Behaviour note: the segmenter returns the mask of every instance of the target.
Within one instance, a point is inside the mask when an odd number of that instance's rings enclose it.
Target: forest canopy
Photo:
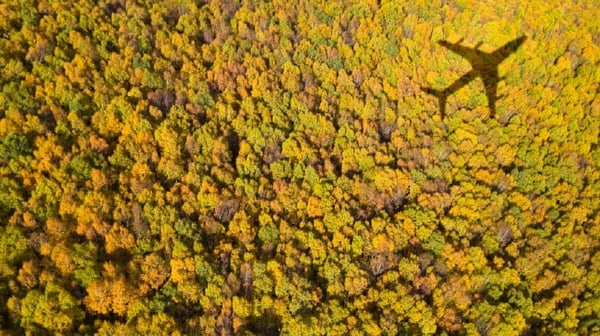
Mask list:
[[[594,0],[532,1],[437,0],[433,1],[252,1],[21,0],[0,2],[0,332],[18,335],[588,335],[600,334],[600,94],[600,8]],[[528,39],[500,65],[496,113],[491,116],[482,80],[475,80],[448,97],[445,116],[440,115],[438,102],[421,87],[445,88],[472,68],[466,60],[435,43],[441,39],[490,52],[522,35]]]

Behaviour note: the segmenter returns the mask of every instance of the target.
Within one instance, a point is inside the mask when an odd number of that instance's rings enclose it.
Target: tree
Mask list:
[[[86,307],[93,312],[106,315],[110,313],[114,313],[118,316],[124,316],[130,306],[138,294],[138,290],[122,275],[120,275],[114,265],[110,263],[104,263],[103,277],[91,282],[87,288],[87,296],[82,300]]]
[[[0,218],[5,218],[12,214],[16,210],[22,208],[22,202],[24,201],[22,193],[22,189],[18,183],[13,179],[6,177],[0,177]]]
[[[28,246],[26,237],[23,234],[17,227],[11,225],[4,227],[0,236],[0,276],[4,278],[11,277],[16,274],[17,270],[22,262],[25,261],[31,252],[30,248]]]
[[[67,291],[58,285],[52,282],[47,284],[43,293],[37,290],[29,291],[21,303],[21,326],[27,331],[31,333],[39,332],[40,329],[56,333],[67,333],[74,332],[77,325],[85,316],[79,301]]]
[[[168,279],[170,274],[170,271],[166,262],[159,254],[155,253],[145,256],[141,267],[141,273],[140,277],[143,282],[143,285],[147,286],[149,290],[158,290],[162,286],[163,286]]]
[[[0,326],[6,334],[97,334],[101,335],[168,334],[332,334],[507,334],[598,334],[600,222],[597,218],[600,151],[597,146],[600,123],[598,24],[600,8],[585,1],[566,1],[557,9],[542,1],[472,4],[467,1],[416,2],[390,1],[204,1],[200,4],[170,0],[163,3],[116,0],[67,2],[20,0],[0,3]],[[419,88],[426,84],[446,88],[472,69],[469,61],[435,45],[439,39],[488,52],[522,34],[529,39],[498,66],[497,116],[488,115],[484,83],[477,79],[448,98],[446,115],[440,116],[438,103]]]

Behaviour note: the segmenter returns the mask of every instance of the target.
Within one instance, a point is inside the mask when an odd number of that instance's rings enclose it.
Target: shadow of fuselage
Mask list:
[[[424,91],[437,97],[440,105],[440,112],[443,119],[445,115],[447,97],[452,94],[478,77],[482,79],[484,85],[490,111],[490,115],[494,116],[496,111],[497,89],[498,83],[501,79],[498,75],[498,67],[504,60],[518,49],[522,43],[526,40],[526,36],[522,36],[507,43],[503,46],[492,52],[485,52],[478,49],[481,43],[478,44],[473,48],[466,47],[461,45],[462,39],[456,43],[450,43],[444,40],[437,42],[441,45],[445,47],[469,61],[472,65],[472,69],[451,84],[446,88],[442,90],[438,90],[427,87],[422,88]]]

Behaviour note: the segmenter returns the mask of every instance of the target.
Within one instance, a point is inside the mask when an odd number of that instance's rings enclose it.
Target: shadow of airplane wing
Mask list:
[[[482,79],[484,83],[487,98],[490,111],[490,116],[494,117],[496,110],[496,102],[498,98],[497,93],[497,87],[500,80],[498,73],[498,65],[519,48],[527,38],[524,34],[516,39],[509,42],[495,51],[489,54],[491,57],[491,61],[482,73]]]
[[[471,63],[480,56],[481,52],[480,52],[475,48],[471,48],[460,45],[462,39],[455,43],[451,43],[445,40],[438,41],[438,44],[446,48],[456,54],[467,60]]]
[[[446,88],[443,90],[437,90],[432,88],[426,87],[422,88],[423,91],[429,94],[433,95],[438,98],[439,101],[441,117],[444,118],[445,116],[446,105],[447,97],[474,80],[477,76],[476,71],[472,70],[467,73],[459,78]]]
[[[507,43],[503,46],[492,52],[491,55],[493,55],[496,62],[499,63],[506,58],[516,51],[524,42],[527,38],[524,34],[518,38]]]

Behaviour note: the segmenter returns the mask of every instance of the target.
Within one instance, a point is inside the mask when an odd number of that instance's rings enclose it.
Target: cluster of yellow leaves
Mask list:
[[[560,8],[542,0],[505,2],[464,0],[446,1],[271,1],[146,2],[81,0],[74,3],[22,1],[0,5],[0,243],[0,325],[3,332],[21,334],[399,334],[592,334],[600,332],[598,298],[600,222],[595,210],[600,209],[598,135],[600,130],[598,8],[589,1],[567,1]],[[448,98],[445,118],[440,117],[437,102],[419,87],[445,88],[470,69],[468,62],[435,43],[442,39],[490,51],[523,34],[529,39],[500,65],[496,116],[489,116],[482,80],[473,81]]]

